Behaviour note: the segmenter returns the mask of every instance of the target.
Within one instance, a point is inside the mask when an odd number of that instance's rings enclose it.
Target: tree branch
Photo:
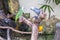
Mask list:
[[[33,32],[26,32],[20,31],[8,26],[0,26],[0,29],[10,29],[15,32],[22,34],[31,34]],[[39,32],[39,34],[41,33],[43,32]]]
[[[19,22],[21,22],[21,21],[27,24],[28,25],[30,26],[28,27],[32,27],[32,22],[31,22],[24,17],[23,16],[19,18]]]

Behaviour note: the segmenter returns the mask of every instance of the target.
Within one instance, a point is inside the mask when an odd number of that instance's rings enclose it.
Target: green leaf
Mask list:
[[[58,0],[58,3],[60,3],[60,0]]]
[[[47,8],[47,4],[44,9],[44,13],[45,12]]]
[[[45,12],[48,7],[49,17],[50,19],[51,11],[55,12],[54,11],[53,8],[49,5],[44,5],[41,7],[44,11]]]
[[[54,11],[50,5],[49,8],[53,11],[54,13]]]
[[[58,0],[58,4],[60,4],[60,0]]]
[[[55,0],[52,1],[55,2]]]
[[[48,4],[49,3],[52,1],[50,0],[49,0]]]
[[[55,3],[57,6],[60,2],[60,0],[52,0],[54,4]],[[50,0],[46,0],[46,3],[50,3],[52,1]]]
[[[57,6],[60,2],[60,0],[53,0],[53,1]]]
[[[55,1],[56,5],[58,5],[58,1],[56,0]]]
[[[16,21],[17,21],[19,17],[23,15],[23,11],[22,8],[20,8],[16,15],[15,20]]]
[[[48,1],[50,0],[46,0],[46,4]]]
[[[44,13],[49,6],[50,11],[53,11],[54,13],[54,11],[50,5],[44,5],[40,7],[40,8],[44,10]]]
[[[48,8],[49,13],[51,13],[51,11],[49,7]]]
[[[48,6],[49,18],[50,20],[51,11],[49,7],[50,6]]]
[[[44,5],[39,8],[42,9],[46,6]]]
[[[46,3],[50,3],[52,1],[50,0],[46,0]]]

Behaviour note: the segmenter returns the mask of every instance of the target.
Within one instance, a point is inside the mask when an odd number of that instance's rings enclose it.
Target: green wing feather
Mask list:
[[[15,17],[15,21],[17,21],[19,17],[23,15],[23,11],[22,8],[20,8]]]

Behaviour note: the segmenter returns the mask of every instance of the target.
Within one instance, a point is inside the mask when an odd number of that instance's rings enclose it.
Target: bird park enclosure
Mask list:
[[[19,28],[15,29],[15,27],[18,27],[16,26],[15,22],[12,21],[12,20],[9,19],[9,20],[6,20],[6,17],[2,15],[3,14],[5,13],[2,10],[0,13],[2,12],[1,17],[2,17],[2,20],[0,19],[0,25],[2,25],[0,26],[0,36],[1,36],[7,40],[30,40],[31,39],[31,34],[32,34],[31,29],[29,29],[29,31],[25,30],[29,28],[26,28],[27,26],[30,27],[27,25],[24,22],[22,25],[19,24],[20,26],[19,27],[22,29],[19,29]],[[39,28],[38,28],[39,30],[38,31],[40,31],[38,36],[38,40],[54,40],[54,37],[55,37],[55,31],[54,30],[55,28],[54,27],[55,27],[55,24],[60,21],[59,20],[56,20],[56,18],[53,18],[52,19],[46,22],[46,21],[42,21],[40,23],[41,26],[39,26]],[[53,23],[49,24],[50,21],[52,21]],[[1,31],[1,29],[4,29],[3,31]],[[54,21],[52,21],[54,19]],[[47,23],[48,25],[46,25]],[[23,24],[24,26],[22,26]],[[23,28],[20,27],[23,27]],[[54,22],[54,21],[56,21]],[[12,23],[14,23],[12,24]],[[11,26],[13,26],[11,27]],[[53,27],[51,28],[51,27]],[[23,30],[23,29],[25,29]],[[6,30],[4,31],[4,30]],[[2,33],[2,32],[4,32]],[[1,35],[1,34],[3,34]],[[4,18],[4,19],[3,19]],[[7,19],[8,19],[8,18]],[[55,22],[56,22],[56,23]],[[15,25],[14,25],[15,24]],[[25,24],[25,25],[24,24]],[[52,24],[53,24],[53,25]],[[52,29],[53,29],[53,30]],[[4,35],[4,36],[3,36]],[[5,37],[6,37],[6,38]]]
[[[60,40],[60,28],[59,30],[60,26],[59,27],[60,23],[57,22],[60,22],[60,20],[56,18],[54,17],[56,16],[49,18],[51,19],[45,20],[46,14],[45,16],[43,9],[41,12],[39,8],[36,8],[34,7],[30,9],[38,15],[31,18],[30,17],[30,13],[24,13],[22,7],[18,7],[20,6],[18,0],[8,0],[10,1],[6,0],[0,0],[0,6],[1,4],[0,9],[0,40]],[[57,24],[56,25],[56,23],[57,23]]]

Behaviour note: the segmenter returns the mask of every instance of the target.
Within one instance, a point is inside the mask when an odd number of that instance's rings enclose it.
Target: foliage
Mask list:
[[[51,14],[51,11],[55,12],[54,11],[50,5],[42,5],[44,6],[39,7],[44,10],[44,13],[48,7],[49,14],[50,12]]]
[[[10,12],[15,14],[16,13],[18,12],[19,6],[18,0],[8,0],[8,4],[9,10]]]
[[[40,34],[38,40],[53,40],[54,39],[54,35],[52,34],[42,34],[41,36]]]
[[[24,13],[23,15],[26,19],[30,18],[30,13]]]
[[[60,3],[60,0],[52,0],[53,2],[54,3],[57,5]],[[51,1],[51,0],[47,0],[45,1],[50,3]]]
[[[50,5],[46,5],[46,4],[40,7],[40,8],[44,10],[45,13],[46,9],[48,9],[49,14],[49,18],[50,20],[51,11],[55,12],[54,11],[53,9]],[[60,0],[49,0],[45,0],[47,4],[48,3],[51,3],[49,2],[53,1],[53,4],[54,2],[57,6],[60,2]]]
[[[54,11],[50,5],[44,5],[40,7],[40,8],[44,10],[45,13],[46,9],[48,9],[49,15],[49,20],[50,18],[51,11],[53,11],[54,13]]]

